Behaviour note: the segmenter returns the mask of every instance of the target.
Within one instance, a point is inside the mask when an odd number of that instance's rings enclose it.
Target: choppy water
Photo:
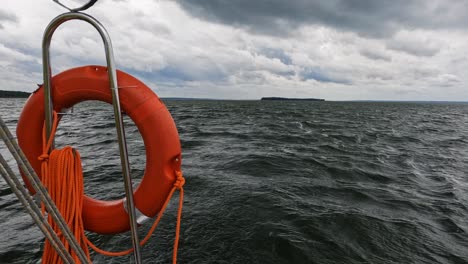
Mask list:
[[[468,263],[468,104],[308,102],[214,101],[166,101],[167,106],[176,121],[183,148],[183,170],[187,180],[179,256],[179,263]],[[73,116],[66,116],[61,124],[57,141],[59,145],[72,144],[78,148],[84,158],[86,193],[101,199],[112,199],[123,195],[111,107],[100,103],[88,102],[75,108]],[[0,185],[0,263],[36,263],[40,258],[41,234],[2,179]],[[173,201],[156,234],[143,251],[144,263],[169,263],[171,258],[176,205]],[[132,123],[126,119],[133,173],[140,178],[145,160],[143,144]],[[24,100],[0,99],[1,115],[13,130]],[[92,235],[94,241],[107,249],[114,250],[131,247],[127,234],[114,237]],[[130,257],[110,258],[94,255],[94,261],[100,263],[129,263]],[[148,225],[140,229],[143,235]],[[3,155],[6,149],[0,144]]]

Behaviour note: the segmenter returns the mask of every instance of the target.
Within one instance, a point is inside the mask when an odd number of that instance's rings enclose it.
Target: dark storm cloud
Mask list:
[[[382,0],[329,0],[325,1],[317,0],[260,0],[256,1],[248,0],[180,0],[180,5],[189,13],[199,18],[216,22],[245,28],[252,32],[263,34],[284,36],[289,34],[299,27],[305,25],[324,25],[341,30],[355,32],[361,35],[373,37],[386,37],[401,28],[421,28],[425,29],[440,28],[462,28],[468,21],[466,14],[468,13],[468,1],[458,0],[447,1],[443,0],[394,0],[390,1]]]
[[[14,22],[14,23],[18,22],[18,19],[16,15],[12,14],[1,9],[0,10],[0,29],[3,29],[4,27],[4,23],[7,22]]]

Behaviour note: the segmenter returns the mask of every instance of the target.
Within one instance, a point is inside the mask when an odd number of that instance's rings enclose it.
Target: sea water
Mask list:
[[[452,103],[328,102],[246,101],[202,101],[166,100],[166,104],[177,125],[183,150],[183,171],[186,178],[184,207],[178,257],[179,263],[468,263],[468,104]],[[108,200],[123,198],[124,190],[119,163],[118,148],[111,106],[100,102],[85,102],[74,107],[73,112],[62,117],[56,140],[58,148],[69,143],[82,154],[86,195],[99,199]],[[0,263],[36,263],[40,261],[43,236],[4,181],[0,178]],[[177,205],[176,195],[151,240],[142,250],[143,263],[167,263],[171,262]],[[125,116],[132,173],[136,186],[144,173],[145,149],[137,127]],[[1,115],[13,132],[25,99],[0,99]],[[127,233],[115,236],[88,235],[96,244],[105,249],[115,251],[132,247]],[[92,254],[95,263],[129,263],[133,256],[113,258]],[[0,142],[0,152],[15,166],[4,145]],[[144,236],[150,227],[149,222],[139,229],[140,236]]]

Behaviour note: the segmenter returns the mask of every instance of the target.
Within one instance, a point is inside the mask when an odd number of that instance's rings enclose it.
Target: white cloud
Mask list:
[[[421,31],[412,31],[404,30],[399,32],[391,39],[387,43],[387,48],[407,53],[408,54],[418,56],[433,56],[437,54],[444,46],[442,42],[438,40],[437,36],[432,36],[431,32]]]

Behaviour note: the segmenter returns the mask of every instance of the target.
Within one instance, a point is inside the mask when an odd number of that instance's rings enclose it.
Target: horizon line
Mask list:
[[[326,102],[418,102],[422,103],[427,102],[427,103],[431,102],[436,103],[468,103],[468,100],[445,100],[433,99],[423,100],[401,99],[402,100],[396,99],[357,99],[339,100],[335,100],[331,99],[331,100],[324,98],[319,98],[324,100]],[[236,101],[261,101],[262,97],[258,98],[250,98],[246,99],[234,98],[218,98],[196,97],[187,97],[169,96],[159,97],[159,98],[167,100],[213,100]],[[21,91],[5,90],[0,90],[0,92],[13,92],[26,93],[31,94],[32,92]],[[302,98],[296,98],[280,97],[287,99],[293,99],[292,102],[295,99],[299,99],[298,101],[302,101],[301,99],[311,99],[306,97]],[[6,98],[12,98],[10,97],[3,97]]]
[[[465,101],[461,100],[407,100],[409,99],[400,100],[388,99],[390,100],[384,99],[361,99],[339,100],[332,100],[324,99],[324,101],[315,101],[318,102],[441,102],[464,103],[468,103],[468,100]],[[221,100],[228,101],[261,101],[261,98],[253,99],[241,99],[219,98],[215,98],[193,97],[159,97],[160,99],[175,100],[218,100],[223,101]],[[290,99],[303,99],[301,98],[287,98]]]

